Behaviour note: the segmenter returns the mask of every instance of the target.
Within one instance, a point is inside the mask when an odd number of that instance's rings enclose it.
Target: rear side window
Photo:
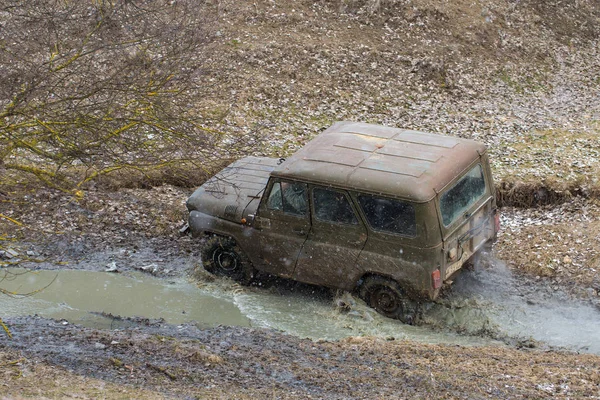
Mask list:
[[[454,222],[458,217],[468,211],[470,207],[478,201],[482,197],[485,192],[485,182],[482,167],[479,163],[473,168],[449,189],[442,194],[440,198],[440,209],[444,226],[447,226]]]
[[[369,224],[374,230],[404,235],[413,237],[416,236],[416,218],[413,204],[404,201],[368,195],[358,195],[359,203],[364,213]]]
[[[321,221],[345,224],[358,224],[358,220],[347,197],[344,193],[323,188],[313,188],[313,196],[315,216],[316,219]]]

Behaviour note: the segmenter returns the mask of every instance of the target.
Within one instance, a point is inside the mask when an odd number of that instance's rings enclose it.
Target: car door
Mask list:
[[[271,179],[267,187],[266,195],[259,208],[256,219],[256,226],[260,230],[258,251],[261,262],[260,269],[278,276],[291,278],[295,267],[298,256],[310,230],[310,221],[308,197],[308,187],[306,183],[275,179]]]
[[[319,186],[311,186],[312,224],[311,229],[299,255],[293,278],[299,281],[326,286],[350,289],[355,285],[357,274],[356,261],[367,239],[367,231],[346,191]]]

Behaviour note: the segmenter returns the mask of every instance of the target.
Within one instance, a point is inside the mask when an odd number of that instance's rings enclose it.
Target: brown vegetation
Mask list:
[[[32,1],[0,6],[1,42],[0,63],[3,78],[0,90],[0,190],[10,190],[10,184],[21,184],[33,175],[44,184],[82,196],[89,183],[101,176],[121,171],[125,177],[135,175],[147,185],[159,183],[189,184],[199,182],[191,174],[205,176],[212,172],[211,164],[244,150],[246,138],[213,129],[195,110],[198,100],[210,92],[202,79],[206,73],[202,62],[213,41],[210,7],[198,9],[193,1],[98,2]]]

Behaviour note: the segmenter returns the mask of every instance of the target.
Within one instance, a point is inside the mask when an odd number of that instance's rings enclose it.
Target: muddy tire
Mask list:
[[[378,276],[372,276],[365,279],[364,283],[360,286],[360,297],[371,307],[381,314],[389,318],[398,319],[407,324],[413,325],[417,322],[418,316],[418,304],[407,297],[397,282],[390,279]]]
[[[201,254],[204,269],[216,275],[229,277],[245,285],[250,284],[254,276],[254,269],[246,256],[233,239],[215,235],[209,238],[203,246]]]

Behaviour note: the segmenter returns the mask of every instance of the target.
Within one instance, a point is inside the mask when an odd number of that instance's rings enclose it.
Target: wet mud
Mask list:
[[[29,363],[47,363],[89,378],[153,390],[161,397],[189,398],[192,391],[197,398],[255,398],[414,398],[416,393],[429,393],[442,385],[447,396],[463,398],[465,385],[473,385],[472,376],[477,376],[477,387],[487,386],[495,398],[512,397],[515,389],[503,381],[518,374],[524,358],[544,371],[560,357],[565,358],[564,367],[558,367],[557,376],[573,373],[574,364],[586,380],[571,380],[567,394],[589,394],[587,382],[594,382],[595,359],[571,359],[580,356],[570,353],[528,351],[532,348],[561,348],[598,354],[592,330],[599,319],[595,308],[580,304],[534,280],[514,276],[500,263],[491,258],[463,274],[439,300],[424,309],[424,325],[410,326],[382,317],[350,293],[334,293],[326,289],[270,278],[248,288],[196,269],[193,281],[188,274],[194,257],[161,266],[174,272],[157,275],[136,267],[149,260],[137,260],[135,254],[120,258],[95,253],[91,271],[77,268],[35,270],[0,283],[12,291],[26,293],[45,287],[40,293],[19,298],[2,298],[3,310],[10,310],[10,315],[1,315],[14,337],[0,339],[0,354],[12,359],[26,357]],[[536,369],[529,383],[520,386],[519,392],[536,399],[557,387]],[[114,261],[121,272],[105,272]],[[552,332],[552,323],[562,328]],[[525,353],[513,349],[524,346]],[[572,325],[578,326],[575,338]]]

